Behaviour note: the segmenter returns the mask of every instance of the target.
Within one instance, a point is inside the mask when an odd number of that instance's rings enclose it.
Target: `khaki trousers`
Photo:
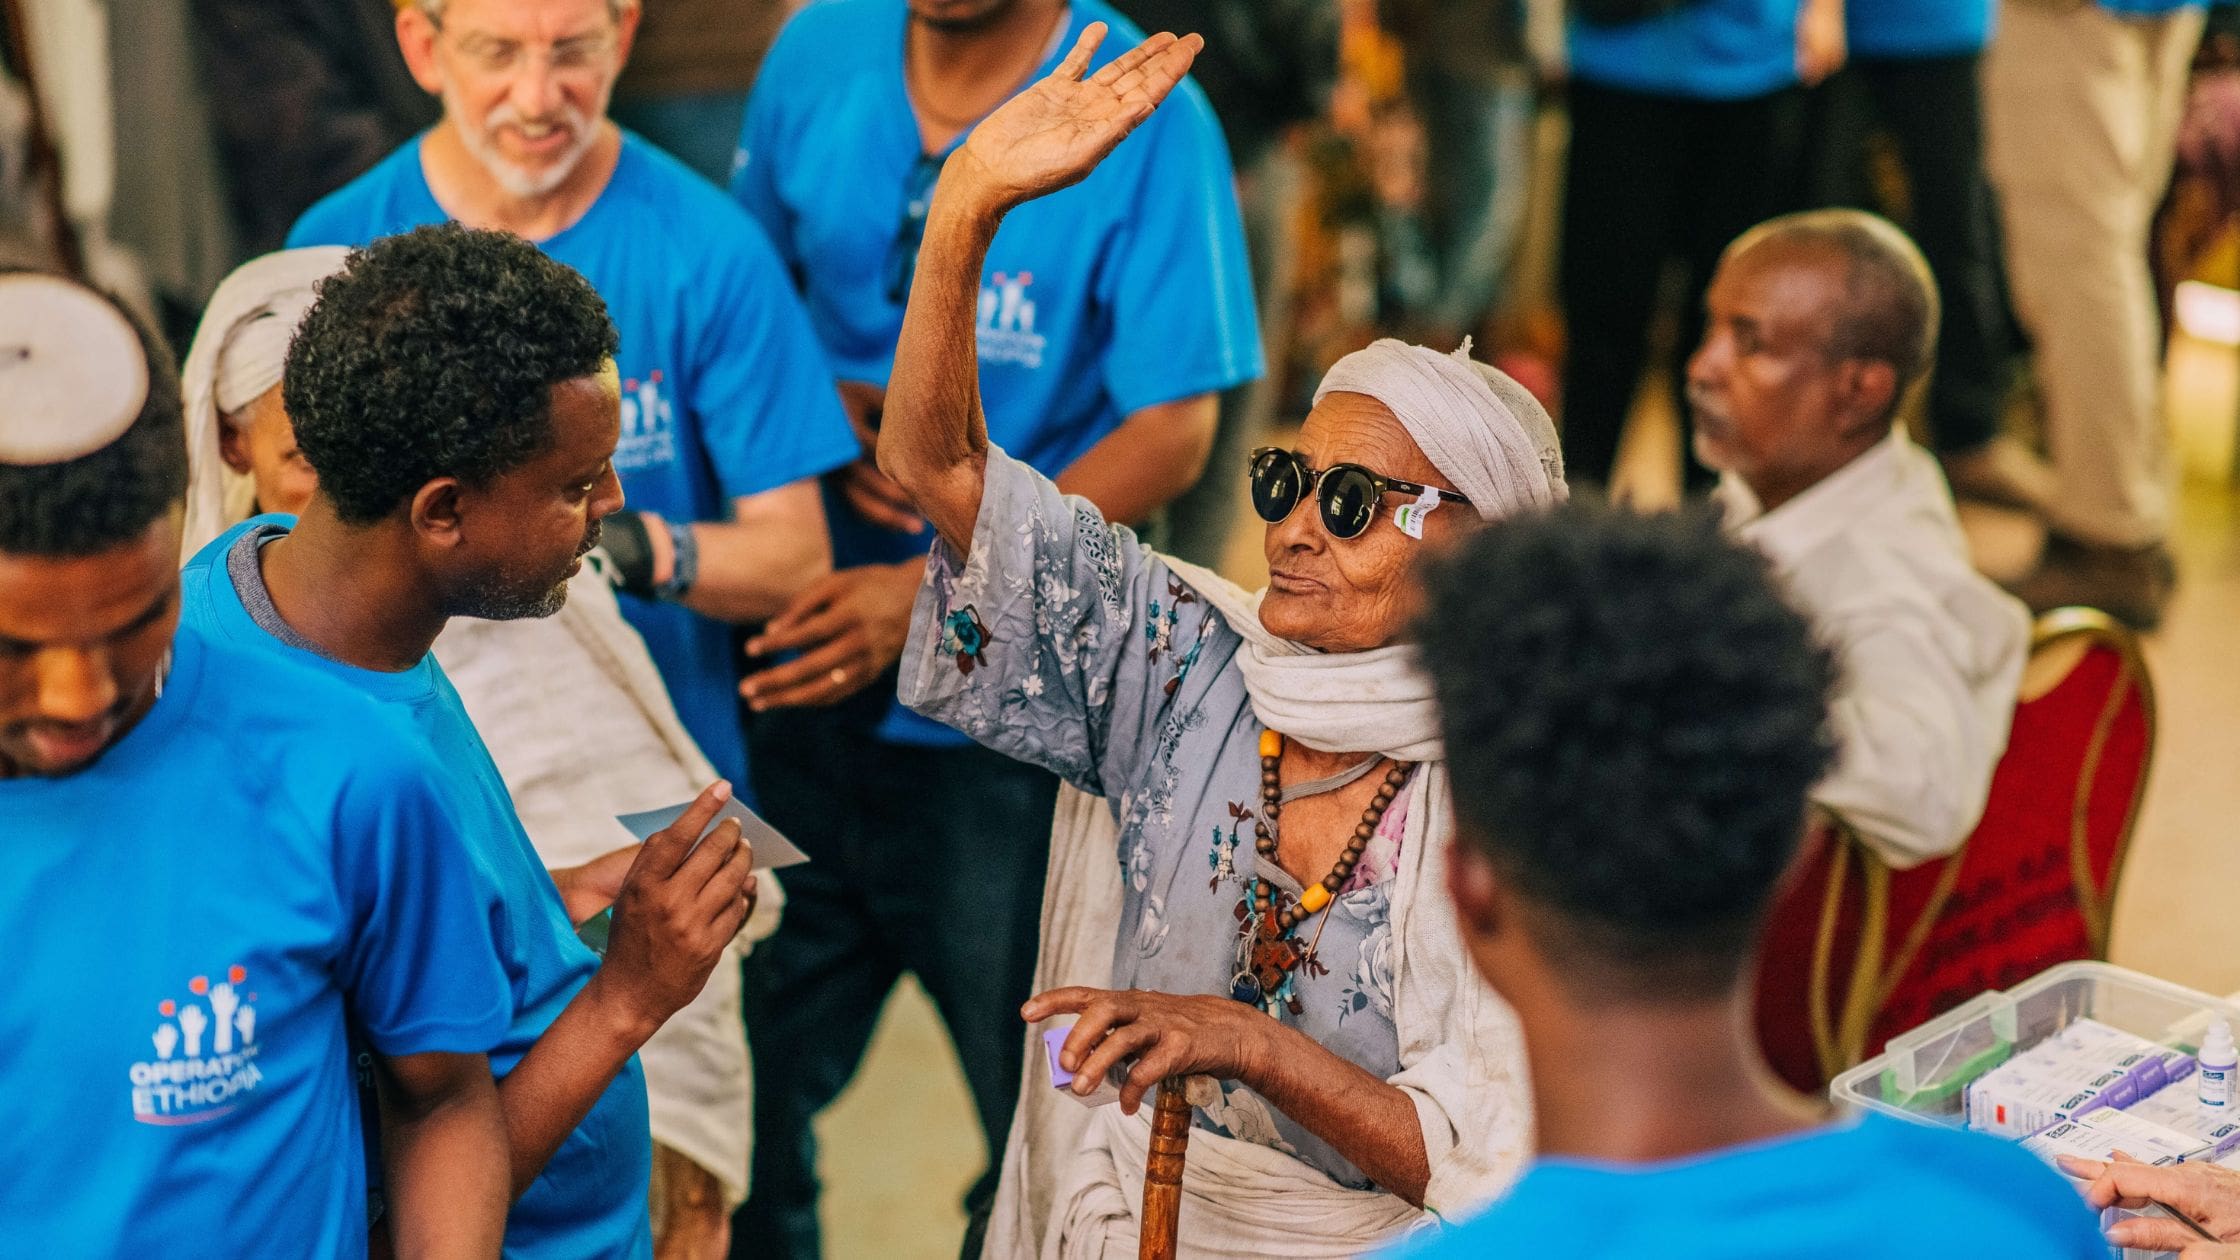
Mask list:
[[[2049,452],[2059,485],[2050,513],[2053,527],[2083,543],[2134,548],[2160,542],[2169,530],[2174,478],[2161,405],[2161,333],[2148,259],[2151,222],[2168,184],[2190,60],[2198,46],[2205,14],[2197,7],[2151,17],[2120,16],[2089,2],[2002,0],[2000,26],[1984,62],[1986,164],[1998,197],[2015,312],[2033,339]]]

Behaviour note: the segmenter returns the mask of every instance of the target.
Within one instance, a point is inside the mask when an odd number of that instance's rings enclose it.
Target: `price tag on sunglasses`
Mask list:
[[[1423,539],[1425,522],[1431,512],[1439,506],[1442,498],[1441,492],[1434,488],[1426,488],[1416,500],[1399,505],[1395,510],[1395,523],[1405,535],[1418,540]]]

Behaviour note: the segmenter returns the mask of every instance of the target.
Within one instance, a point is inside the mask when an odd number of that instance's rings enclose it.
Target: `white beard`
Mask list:
[[[492,135],[501,125],[519,125],[523,120],[510,101],[499,104],[478,126],[466,121],[467,114],[449,83],[442,90],[446,116],[452,121],[465,148],[508,195],[523,200],[535,200],[550,194],[568,179],[598,137],[597,119],[603,118],[609,90],[602,91],[597,114],[587,116],[566,105],[562,107],[561,120],[571,130],[572,142],[551,164],[530,169],[505,159]]]

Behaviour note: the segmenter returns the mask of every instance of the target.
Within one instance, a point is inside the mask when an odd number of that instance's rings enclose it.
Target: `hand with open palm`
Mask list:
[[[1079,182],[1164,100],[1185,75],[1204,41],[1196,35],[1156,34],[1091,75],[1083,77],[1108,28],[1101,22],[1091,23],[1053,73],[1023,91],[978,124],[950,163],[944,176],[968,187],[977,203],[999,212]]]

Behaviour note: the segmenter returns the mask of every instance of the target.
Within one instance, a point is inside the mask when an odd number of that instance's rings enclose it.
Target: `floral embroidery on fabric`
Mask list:
[[[1200,658],[1201,654],[1217,623],[1211,616],[1201,619],[1198,637],[1178,661],[1176,673],[1163,686],[1164,694],[1170,699],[1174,697]]]
[[[1399,859],[1408,813],[1408,798],[1404,790],[1382,820],[1348,880],[1338,893],[1340,897],[1383,883],[1398,873]]]
[[[1366,1010],[1385,1020],[1393,1017],[1393,941],[1389,912],[1390,898],[1387,890],[1370,895],[1342,899],[1330,912],[1334,914],[1343,911],[1368,923],[1349,982],[1341,993],[1340,1020]]]
[[[1220,1081],[1220,1101],[1199,1110],[1210,1130],[1234,1139],[1266,1146],[1288,1155],[1297,1156],[1297,1149],[1282,1137],[1270,1106],[1255,1093],[1232,1081]]]
[[[1254,817],[1254,811],[1247,804],[1231,801],[1227,806],[1231,821],[1228,828],[1215,827],[1213,831],[1213,844],[1209,854],[1209,863],[1212,873],[1209,883],[1209,890],[1217,889],[1224,880],[1234,880],[1238,878],[1234,863],[1234,855],[1240,841],[1242,825]]]
[[[942,652],[953,657],[963,675],[970,675],[975,667],[986,665],[985,648],[992,639],[973,605],[966,605],[949,613],[943,622],[942,635]]]
[[[1118,551],[1115,528],[1107,523],[1090,507],[1084,505],[1076,509],[1076,541],[1082,556],[1090,562],[1097,583],[1100,602],[1108,616],[1118,617],[1125,613],[1124,578],[1123,567]]]
[[[1168,599],[1163,603],[1157,599],[1150,601],[1144,631],[1149,646],[1148,659],[1155,664],[1161,655],[1171,651],[1173,634],[1183,605],[1197,602],[1197,595],[1171,574],[1167,580]],[[1172,694],[1172,684],[1167,691]]]
[[[1145,897],[1133,934],[1133,943],[1139,956],[1147,958],[1156,954],[1167,938],[1168,926],[1163,899],[1153,895]]]

